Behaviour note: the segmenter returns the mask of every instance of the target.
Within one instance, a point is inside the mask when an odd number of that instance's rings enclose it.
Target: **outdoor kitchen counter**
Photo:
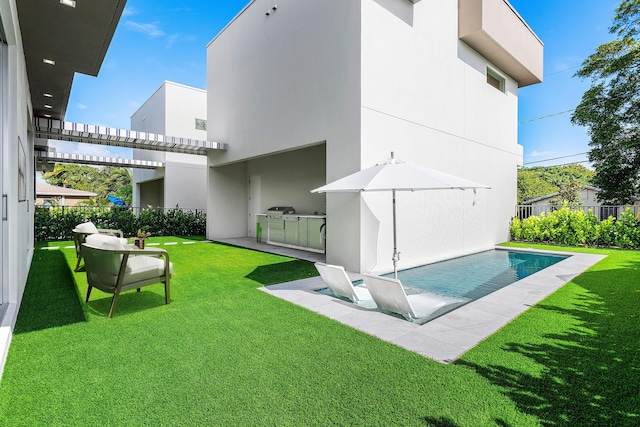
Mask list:
[[[269,244],[290,247],[320,253],[324,253],[325,247],[325,229],[326,216],[313,214],[285,214],[280,217],[267,214],[256,214],[257,219],[262,228],[262,240]]]

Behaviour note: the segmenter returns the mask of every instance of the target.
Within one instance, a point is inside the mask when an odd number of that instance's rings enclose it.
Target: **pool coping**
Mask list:
[[[527,248],[496,247],[497,250],[507,250],[569,256],[568,258],[488,295],[441,316],[423,325],[419,325],[327,295],[314,291],[327,287],[320,276],[258,288],[271,295],[303,307],[356,329],[429,358],[445,364],[451,363],[489,336],[496,332],[519,315],[607,256],[605,255],[540,250]],[[362,278],[359,274],[347,272],[352,282]]]

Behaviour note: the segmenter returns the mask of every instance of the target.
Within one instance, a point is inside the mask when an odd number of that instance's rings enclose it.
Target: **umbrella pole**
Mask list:
[[[397,262],[399,259],[399,253],[397,250],[397,246],[396,223],[396,192],[395,188],[392,192],[392,196],[393,200],[392,204],[393,208],[393,237],[394,251],[392,259],[393,263],[394,271],[394,278],[397,279]]]

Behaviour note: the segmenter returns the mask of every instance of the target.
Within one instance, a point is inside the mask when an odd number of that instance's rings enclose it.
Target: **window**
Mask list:
[[[617,206],[601,206],[600,209],[600,219],[601,221],[606,219],[610,217],[617,218],[618,216],[618,210]]]
[[[206,131],[207,129],[207,121],[203,119],[197,119],[196,117],[195,122],[195,128],[198,130],[202,130]]]
[[[493,70],[489,68],[487,68],[487,83],[497,89],[504,93],[505,91],[505,79],[496,72]]]
[[[18,159],[18,201],[25,201],[27,197],[26,190],[26,156],[20,137],[18,137],[19,156]]]

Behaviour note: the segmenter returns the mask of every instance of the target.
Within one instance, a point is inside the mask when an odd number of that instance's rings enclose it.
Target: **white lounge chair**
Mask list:
[[[423,293],[412,295],[407,295],[400,281],[396,279],[363,274],[364,281],[370,293],[378,308],[391,312],[399,314],[409,320],[431,318],[444,308],[453,305],[460,305],[468,301],[467,299],[433,293]]]
[[[342,266],[331,265],[322,263],[314,263],[317,269],[333,295],[340,297],[346,298],[355,303],[366,301],[371,301],[372,297],[367,288],[363,285],[354,286],[348,276],[345,270]]]
[[[78,271],[83,258],[82,253],[82,245],[85,241],[87,236],[94,234],[102,234],[114,236],[120,239],[120,242],[124,245],[128,245],[127,239],[123,237],[123,233],[121,230],[109,229],[99,229],[91,222],[84,222],[86,223],[79,224],[72,230],[73,234],[77,260],[77,263],[74,271]],[[129,249],[132,247],[124,247]]]
[[[85,302],[88,302],[93,286],[105,292],[114,294],[108,317],[112,317],[119,294],[124,291],[135,289],[139,291],[141,287],[157,283],[164,283],[166,304],[170,303],[170,280],[173,270],[173,266],[166,251],[160,248],[148,249],[125,249],[119,238],[100,234],[92,234],[86,237],[86,241],[82,246],[82,251],[85,261],[85,267],[88,283],[88,287]]]

